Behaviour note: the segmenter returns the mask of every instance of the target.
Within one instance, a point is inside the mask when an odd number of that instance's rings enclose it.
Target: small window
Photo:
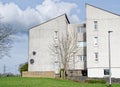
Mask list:
[[[54,39],[58,39],[58,31],[54,31]]]
[[[109,69],[104,69],[104,75],[109,75]]]
[[[95,52],[95,61],[98,61],[98,52]]]
[[[98,24],[98,22],[96,21],[94,21],[94,30],[97,30]]]
[[[83,56],[80,56],[80,61],[83,61]]]
[[[77,30],[77,32],[80,32],[80,27],[78,27]]]
[[[77,46],[80,47],[86,47],[86,42],[78,41]]]
[[[33,51],[33,55],[36,55],[36,53],[37,52]]]
[[[34,63],[34,59],[30,59],[30,64],[33,64]]]
[[[77,32],[83,33],[86,32],[85,28],[81,27],[78,27],[77,30]]]
[[[97,46],[98,44],[98,37],[94,37],[94,45]]]
[[[86,61],[86,56],[82,55],[78,55],[79,60],[82,61]]]

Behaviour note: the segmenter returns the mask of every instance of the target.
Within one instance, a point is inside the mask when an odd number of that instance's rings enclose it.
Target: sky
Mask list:
[[[10,52],[11,57],[7,57],[5,56],[4,58],[0,59],[0,73],[3,73],[4,68],[3,70],[4,64],[6,67],[6,73],[8,73],[10,72],[14,74],[19,74],[18,69],[19,65],[23,63],[27,62],[28,58],[28,32],[30,28],[34,26],[44,22],[48,20],[58,16],[64,13],[66,13],[71,23],[81,23],[85,22],[86,18],[85,2],[86,3],[87,3],[95,6],[112,12],[118,14],[120,14],[120,4],[119,6],[120,0],[0,0],[0,16],[3,17],[0,21],[0,23],[3,23],[11,25],[13,29],[17,32],[14,36],[13,34],[12,37],[14,37],[13,42],[14,40],[13,46]]]

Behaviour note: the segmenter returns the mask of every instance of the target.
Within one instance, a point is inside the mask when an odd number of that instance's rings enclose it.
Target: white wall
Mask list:
[[[29,61],[28,59],[29,63],[29,69],[27,70],[32,71],[55,71],[55,60],[51,54],[50,50],[51,51],[49,48],[53,41],[54,37],[54,31],[59,31],[57,32],[62,33],[66,32],[67,26],[67,21],[65,15],[63,15],[59,17],[42,24],[32,28],[31,30],[30,28],[29,35]],[[30,59],[34,59],[35,62],[32,64],[30,64]],[[33,55],[32,52],[35,51],[36,53],[36,55]]]
[[[103,70],[108,68],[109,64],[108,51],[108,31],[110,30],[114,31],[111,34],[111,55],[112,71],[112,77],[119,78],[120,78],[120,62],[119,64],[120,58],[120,48],[119,50],[120,44],[120,16],[114,14],[101,9],[99,9],[90,5],[86,5],[87,21],[86,23],[87,27],[86,32],[87,30],[87,63],[88,73],[88,77],[104,77],[104,72]],[[94,37],[97,36],[98,38],[98,46],[94,46]],[[98,30],[95,31],[94,28],[94,21],[98,21]],[[95,52],[98,52],[98,57],[99,61],[95,61]],[[117,73],[119,74],[116,74]]]
[[[56,18],[42,24],[32,28],[31,30],[30,28],[29,35],[29,61],[28,59],[29,63],[29,71],[56,71],[54,72],[59,73],[59,64],[55,63],[55,62],[58,57],[56,54],[56,56],[52,56],[50,51],[51,51],[49,47],[51,45],[53,45],[54,33],[56,31],[58,31],[59,36],[60,36],[66,33],[66,30],[71,30],[69,31],[77,30],[77,27],[83,27],[83,24],[68,24],[68,22],[65,16],[66,15],[61,15],[63,16],[60,16]],[[73,65],[73,59],[71,62],[69,66],[69,69],[73,69],[73,66],[75,66],[75,69],[79,69],[83,70],[84,68],[84,61],[81,61],[79,57],[78,59],[76,55],[75,58],[75,65]],[[79,37],[78,37],[80,41],[83,41],[83,37],[84,38],[82,33],[79,33]],[[80,55],[84,55],[83,49],[82,47],[77,55],[79,54]],[[30,59],[34,59],[35,62],[32,64],[30,64]],[[36,53],[36,55],[33,55],[33,51],[37,52]]]

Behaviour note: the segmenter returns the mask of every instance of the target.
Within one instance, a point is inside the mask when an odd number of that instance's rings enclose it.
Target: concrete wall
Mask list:
[[[120,78],[120,62],[119,64],[120,58],[120,48],[119,50],[120,44],[120,16],[117,15],[110,12],[106,11],[102,9],[100,9],[90,5],[86,5],[87,20],[86,24],[87,26],[86,30],[87,34],[87,63],[88,73],[88,77],[107,77],[104,74],[104,69],[108,69],[109,68],[109,64],[108,49],[108,31],[113,31],[110,38],[111,40],[111,59],[112,73],[112,77],[119,78]],[[96,47],[94,44],[94,37],[98,37],[98,44]],[[97,21],[97,30],[94,29],[94,21]],[[95,52],[98,52],[98,61],[95,60]]]
[[[55,60],[51,54],[50,45],[51,47],[54,37],[55,31],[58,31],[60,35],[61,34],[62,34],[66,32],[68,24],[68,22],[65,16],[66,15],[61,15],[63,16],[60,16],[54,19],[42,24],[32,28],[31,30],[30,28],[29,35],[29,57],[28,64],[29,62],[28,71],[32,72],[30,71],[55,71],[55,63],[54,65]],[[32,65],[30,62],[31,59],[34,59],[34,63]],[[33,53],[35,50],[36,54],[34,56]]]
[[[51,53],[50,46],[54,43],[53,41],[55,37],[55,31],[58,31],[59,38],[60,37],[65,34],[67,30],[71,32],[75,30],[77,31],[77,28],[80,27],[85,29],[85,26],[82,24],[69,24],[67,19],[66,16],[67,15],[62,15],[58,17],[46,22],[42,24],[32,28],[31,30],[30,28],[29,35],[29,56],[28,63],[29,61],[28,71],[30,72],[49,71],[53,71],[57,74],[59,73],[60,69],[59,64],[55,63],[55,61],[56,61],[58,57],[57,55],[55,56],[51,55],[52,51]],[[73,69],[73,66],[75,66],[74,70],[75,69],[79,69],[83,70],[85,68],[85,64],[84,61],[81,61],[80,58],[77,57],[77,55],[86,55],[86,51],[85,50],[86,48],[81,47],[79,52],[77,53],[75,58],[75,62],[74,64],[72,63],[74,59],[72,57],[71,65],[69,65],[69,69]],[[85,32],[83,33],[79,32],[78,35],[78,41],[86,41],[86,40],[84,36],[85,36]],[[33,61],[34,63],[32,64],[30,63],[31,59],[35,61]]]

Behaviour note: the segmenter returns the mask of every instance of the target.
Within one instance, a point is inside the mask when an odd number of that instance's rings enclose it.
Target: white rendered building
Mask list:
[[[78,44],[81,49],[80,50],[75,56],[71,62],[70,60],[69,70],[71,70],[82,71],[87,70],[88,72],[87,76],[90,77],[100,77],[98,78],[108,77],[109,73],[109,50],[108,43],[109,45],[108,38],[108,31],[114,31],[110,33],[110,37],[111,59],[111,69],[112,77],[116,78],[120,78],[120,62],[119,64],[120,58],[120,48],[119,50],[120,44],[120,15],[115,14],[113,13],[94,6],[87,4],[86,5],[86,24],[70,24],[70,23],[66,15],[67,14],[64,14],[39,25],[34,27],[29,30],[29,55],[28,64],[29,62],[28,72],[27,72],[23,74],[24,76],[33,77],[55,77],[55,74],[59,74],[60,69],[53,58],[54,57],[50,54],[49,47],[53,40],[59,32],[59,35],[64,34],[65,34],[67,30],[71,30],[69,31],[76,30],[78,33]],[[87,40],[87,45],[86,43]]]
[[[61,33],[66,32],[66,30],[68,26],[69,22],[66,16],[67,15],[64,15],[60,16],[56,18],[51,20],[39,25],[34,27],[31,30],[30,28],[29,35],[29,66],[28,71],[35,71],[33,72],[40,71],[55,71],[55,69],[54,62],[49,50],[50,50],[49,47],[50,45],[53,41],[55,33],[55,31],[59,31]]]
[[[74,64],[72,60],[69,66],[69,70],[77,70],[81,72],[82,70],[86,69],[86,63],[85,65],[84,61],[86,58],[86,53],[85,49],[86,49],[84,44],[86,43],[86,39],[84,38],[85,34],[85,25],[83,24],[70,24],[68,19],[66,15],[67,14],[63,14],[63,15],[57,17],[39,25],[34,27],[29,30],[29,59],[28,61],[29,65],[28,69],[28,73],[30,76],[34,76],[37,73],[42,74],[44,73],[52,75],[57,74],[59,74],[60,70],[60,68],[58,64],[56,64],[56,60],[57,56],[53,57],[51,54],[49,46],[53,43],[53,41],[57,36],[59,33],[59,36],[66,33],[67,30],[74,30],[78,31],[78,35],[80,36],[78,42],[81,49],[76,55],[74,60],[75,62]],[[51,76],[47,75],[49,76],[47,77],[51,77]],[[44,75],[43,76],[44,78]]]
[[[120,78],[120,48],[119,50],[120,44],[120,15],[115,14],[113,13],[91,5],[87,4],[86,7],[86,14],[87,18],[86,23],[87,43],[87,61],[88,77],[107,77],[109,74],[109,47],[108,31],[114,31],[110,33],[110,46],[111,54],[110,52],[111,58],[111,73],[113,78]]]

